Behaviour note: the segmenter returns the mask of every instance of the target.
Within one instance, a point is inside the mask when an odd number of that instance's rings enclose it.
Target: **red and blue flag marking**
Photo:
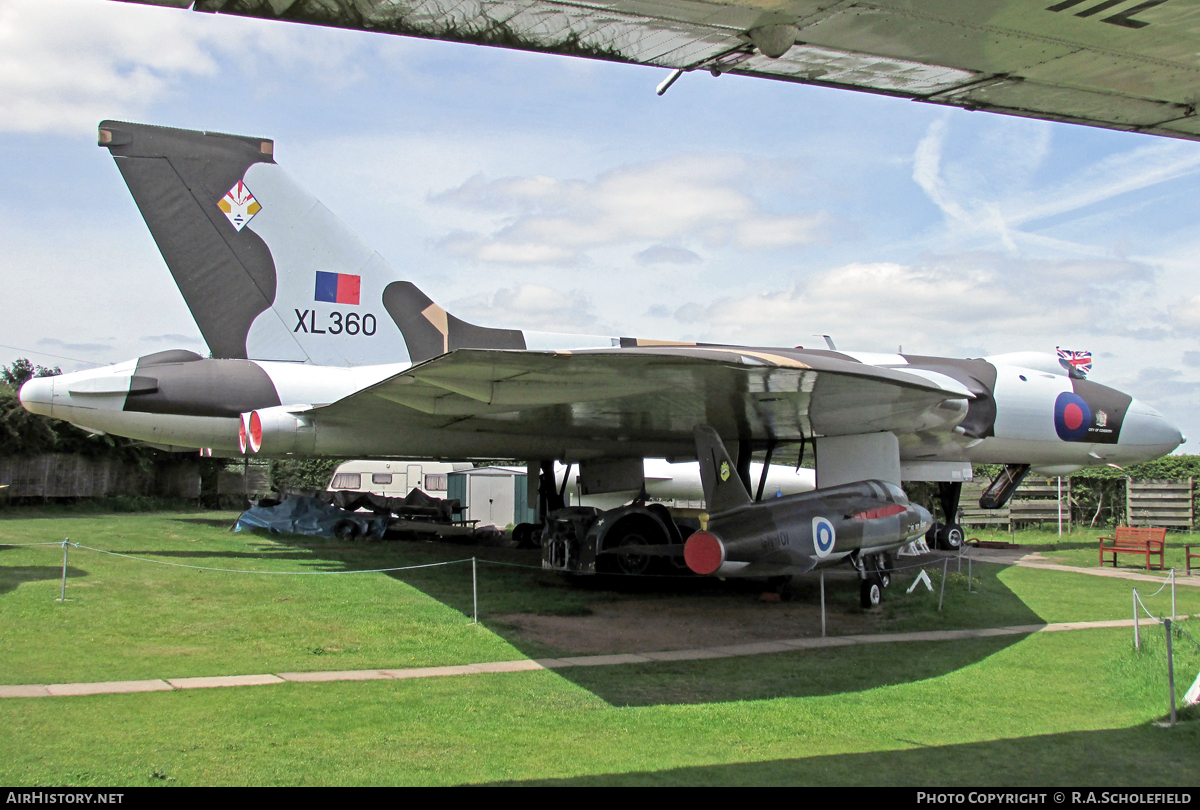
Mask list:
[[[1086,377],[1092,366],[1092,355],[1090,351],[1075,351],[1058,348],[1057,352],[1059,361],[1069,372],[1073,372],[1071,376]]]
[[[316,271],[315,295],[314,299],[319,302],[355,305],[360,304],[360,276],[320,271]]]

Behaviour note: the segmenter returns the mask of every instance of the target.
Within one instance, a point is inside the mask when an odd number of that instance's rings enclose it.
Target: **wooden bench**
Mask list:
[[[1186,574],[1190,577],[1193,566],[1192,561],[1193,559],[1200,560],[1200,552],[1194,553],[1190,550],[1193,548],[1200,548],[1200,546],[1189,545],[1185,545],[1185,556]],[[1200,562],[1195,566],[1200,571]]]
[[[1099,556],[1101,567],[1105,562],[1104,557],[1105,553],[1111,553],[1113,567],[1117,566],[1117,554],[1128,553],[1144,555],[1146,560],[1146,570],[1150,570],[1151,556],[1156,554],[1159,558],[1158,568],[1162,571],[1164,564],[1165,528],[1143,528],[1118,526],[1113,536],[1100,537]],[[1105,541],[1111,541],[1111,545],[1105,545]]]

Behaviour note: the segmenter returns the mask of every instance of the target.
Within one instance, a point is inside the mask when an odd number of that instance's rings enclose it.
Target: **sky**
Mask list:
[[[424,292],[458,317],[487,326],[775,346],[816,345],[829,333],[841,349],[974,357],[1017,351],[1090,350],[1096,359],[1091,377],[1154,405],[1187,434],[1200,437],[1200,248],[1200,143],[944,108],[891,98],[728,75],[686,74],[661,98],[654,93],[666,70],[93,0],[0,0],[0,282],[6,292],[0,327],[0,363],[23,357],[68,371],[173,348],[207,349],[108,153],[95,145],[96,124],[105,118],[273,138],[276,160]]]

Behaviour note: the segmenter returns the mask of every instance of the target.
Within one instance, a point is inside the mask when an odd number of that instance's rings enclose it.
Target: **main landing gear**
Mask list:
[[[945,523],[934,523],[926,536],[927,543],[932,548],[955,550],[961,547],[964,541],[964,531],[957,521],[962,487],[962,482],[938,482],[938,497]]]

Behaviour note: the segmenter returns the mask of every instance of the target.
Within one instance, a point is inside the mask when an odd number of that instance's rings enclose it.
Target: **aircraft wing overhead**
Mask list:
[[[472,432],[529,433],[561,439],[578,450],[620,440],[685,452],[694,445],[693,426],[708,423],[726,434],[793,443],[817,435],[838,435],[885,431],[909,433],[946,426],[959,418],[970,392],[947,379],[946,387],[912,374],[831,357],[745,348],[667,346],[648,348],[556,352],[462,349],[435,358],[343,399],[308,412],[314,419],[346,424],[418,424]]]
[[[536,51],[679,69],[730,73],[892,95],[937,104],[1195,140],[1200,139],[1196,106],[1200,93],[1200,6],[1193,0],[795,0],[773,3],[750,0],[717,3],[700,0],[239,0],[153,0],[127,0],[142,3]]]

